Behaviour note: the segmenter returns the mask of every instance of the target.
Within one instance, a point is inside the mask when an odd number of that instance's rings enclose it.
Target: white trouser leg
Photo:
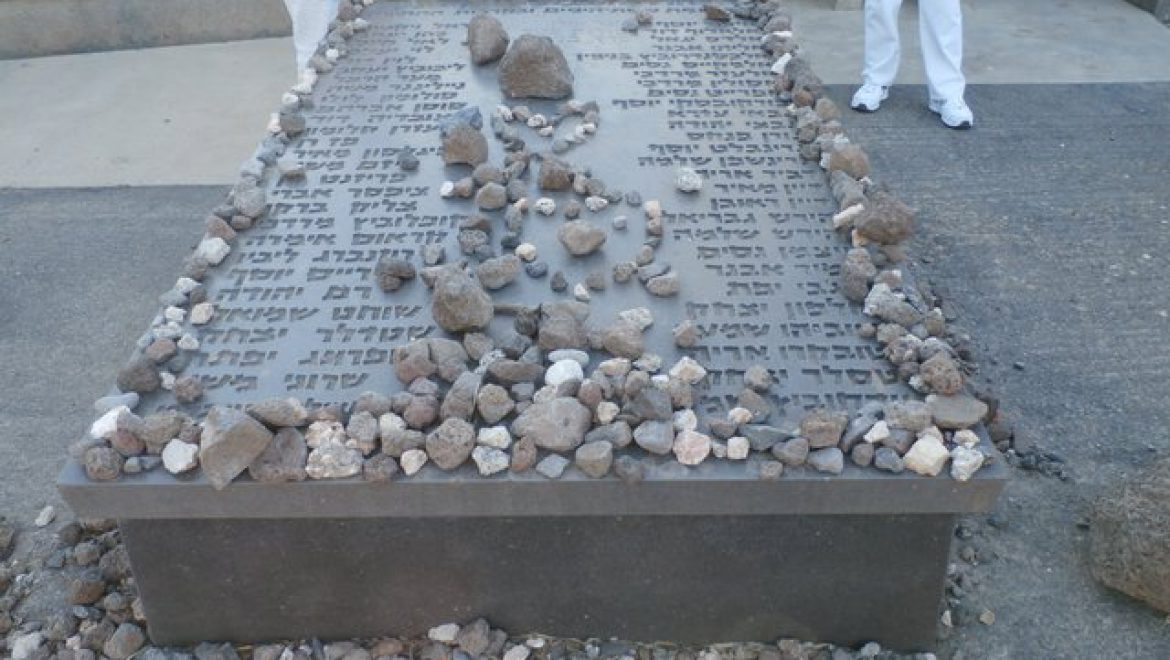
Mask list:
[[[337,15],[340,0],[284,0],[293,25],[293,38],[298,72],[305,69],[309,60],[316,51],[318,45],[327,33],[329,24]]]
[[[903,0],[865,0],[864,12],[865,18],[865,32],[864,36],[865,48],[864,67],[862,75],[864,83],[873,85],[888,86],[892,84],[897,74],[900,57],[900,44],[898,26],[898,15]],[[933,0],[921,0],[927,2]]]
[[[962,15],[960,0],[919,0],[919,19],[922,48],[930,98],[938,100],[961,99],[965,91],[965,78],[961,70],[963,50]]]

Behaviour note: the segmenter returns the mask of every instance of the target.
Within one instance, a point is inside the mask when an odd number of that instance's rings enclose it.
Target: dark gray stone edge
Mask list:
[[[765,481],[743,465],[703,464],[679,479],[678,467],[667,465],[651,468],[645,481],[629,484],[612,477],[594,480],[572,469],[555,482],[534,473],[483,478],[469,465],[449,474],[429,465],[411,479],[377,484],[356,479],[311,481],[292,483],[259,483],[243,477],[222,491],[214,490],[201,476],[178,482],[170,474],[154,472],[110,482],[88,481],[82,466],[70,458],[58,480],[58,490],[79,517],[130,519],[223,519],[369,517],[488,517],[668,515],[767,515],[938,514],[989,512],[1008,480],[1006,465],[997,461],[965,483],[944,477],[924,477],[910,473],[895,475],[849,465],[841,475],[823,475],[805,467],[788,470],[779,480]]]

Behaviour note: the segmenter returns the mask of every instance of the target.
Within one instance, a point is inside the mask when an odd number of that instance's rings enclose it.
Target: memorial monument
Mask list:
[[[942,317],[917,290],[901,262],[914,215],[902,202],[869,186],[865,153],[850,143],[795,44],[790,18],[774,3],[744,3],[733,13],[702,4],[478,3],[472,8],[422,2],[384,2],[366,8],[343,1],[340,17],[304,79],[287,94],[270,130],[186,265],[95,422],[61,475],[60,489],[79,515],[118,518],[156,643],[418,633],[441,621],[486,616],[511,630],[703,642],[787,636],[918,649],[932,644],[954,516],[990,508],[1003,485],[1004,469],[976,429],[987,407],[968,393]]]

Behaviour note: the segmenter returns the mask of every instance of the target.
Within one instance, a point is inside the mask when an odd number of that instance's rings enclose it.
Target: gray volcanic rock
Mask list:
[[[245,409],[248,414],[271,428],[303,426],[308,420],[308,412],[300,401],[293,397],[283,398],[275,397],[247,405]]]
[[[1146,472],[1128,479],[1098,500],[1091,514],[1090,535],[1090,569],[1093,576],[1107,586],[1143,601],[1164,612],[1170,612],[1170,460],[1162,459]]]
[[[116,382],[118,389],[124,392],[133,392],[144,394],[157,390],[161,385],[161,379],[156,366],[150,358],[144,355],[133,358],[118,374]]]
[[[493,16],[486,14],[479,14],[472,18],[468,25],[467,41],[473,63],[479,65],[487,64],[503,57],[507,50],[509,42],[509,36],[500,21]]]
[[[437,428],[427,435],[425,443],[427,453],[431,460],[443,470],[452,470],[463,464],[470,456],[475,446],[475,429],[466,421],[453,417],[447,419]]]
[[[545,157],[541,162],[537,179],[539,189],[543,191],[556,191],[569,189],[572,185],[573,173],[571,166],[563,161],[552,157]]]
[[[509,98],[535,98],[558,99],[569,97],[573,91],[573,76],[563,52],[550,38],[526,34],[521,36],[510,45],[499,66],[499,80],[502,92]]]
[[[933,394],[926,397],[926,405],[930,412],[934,424],[943,429],[963,429],[972,427],[982,421],[989,411],[987,404],[972,396],[965,394],[959,394],[948,396]]]
[[[548,351],[560,349],[583,349],[588,347],[588,334],[584,324],[589,315],[589,305],[574,301],[542,304],[538,336],[538,343],[541,349]]]
[[[607,236],[605,230],[586,221],[580,220],[574,220],[562,224],[558,230],[558,239],[570,254],[580,257],[588,255],[596,251],[606,242]]]
[[[436,322],[445,330],[452,332],[460,332],[485,328],[490,322],[494,313],[494,306],[491,298],[478,282],[471,278],[458,268],[448,268],[440,275],[435,284],[432,299],[432,314]]]
[[[252,479],[262,482],[302,481],[306,478],[305,467],[308,451],[303,435],[296,428],[283,428],[275,434],[271,443],[247,468]]]
[[[258,458],[268,447],[273,439],[273,434],[259,422],[241,411],[221,406],[213,406],[204,421],[200,445],[199,458],[204,474],[215,489],[221,490]]]
[[[476,274],[479,281],[486,289],[491,290],[499,289],[512,283],[519,275],[521,268],[521,260],[513,254],[509,254],[485,260],[477,267]]]
[[[633,432],[634,441],[641,448],[653,454],[664,455],[668,454],[672,451],[674,440],[674,432],[672,424],[668,421],[650,420],[642,423]]]
[[[929,386],[932,392],[947,395],[957,394],[962,390],[964,383],[964,378],[958,366],[954,360],[943,352],[939,352],[921,364],[919,371],[919,375],[924,383]]]
[[[440,415],[443,419],[454,417],[469,421],[475,413],[476,397],[482,378],[478,373],[468,371],[460,375],[453,384],[443,400],[440,410]]]
[[[800,423],[801,436],[807,439],[811,448],[835,447],[838,443],[848,423],[848,418],[845,413],[833,412],[823,409],[817,409],[808,414]]]
[[[552,400],[534,404],[526,409],[513,423],[512,430],[514,436],[531,439],[537,447],[560,452],[572,450],[581,445],[592,420],[592,412],[573,397],[559,397]]]
[[[608,473],[613,462],[613,446],[607,441],[594,441],[582,445],[575,451],[575,463],[578,468],[587,475],[593,478],[602,478]]]

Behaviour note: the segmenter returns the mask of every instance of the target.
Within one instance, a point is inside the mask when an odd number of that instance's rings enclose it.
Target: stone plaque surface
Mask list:
[[[565,294],[551,291],[547,279],[521,278],[493,294],[497,302],[535,303],[570,298],[572,286],[598,270],[610,281],[606,291],[593,292],[591,323],[603,327],[622,309],[647,305],[656,317],[646,345],[669,365],[680,357],[669,330],[683,318],[697,322],[702,340],[689,353],[711,371],[698,413],[722,414],[734,406],[746,367],[763,364],[776,376],[771,423],[798,421],[804,410],[820,406],[845,409],[902,396],[906,392],[874,341],[857,338],[856,327],[866,319],[837,292],[837,273],[847,244],[832,236],[830,218],[835,208],[820,168],[801,161],[790,123],[770,86],[771,75],[759,49],[759,32],[750,22],[706,22],[694,2],[654,4],[655,22],[633,35],[618,29],[631,10],[624,6],[559,2],[492,6],[514,39],[522,33],[549,34],[563,47],[576,79],[574,99],[598,102],[602,117],[597,133],[562,157],[616,188],[663,202],[666,234],[656,260],[669,263],[682,276],[681,296],[655,299],[636,281],[616,285],[609,276],[614,263],[631,260],[645,238],[643,212],[623,202],[581,216],[610,232],[604,249],[586,258],[570,258],[555,238],[563,217],[528,214],[521,234],[571,285]],[[473,9],[442,3],[377,3],[364,15],[373,25],[350,42],[350,54],[317,86],[306,133],[290,147],[308,168],[307,180],[271,184],[269,215],[238,238],[232,253],[207,280],[219,313],[201,332],[202,347],[187,370],[204,381],[205,399],[188,412],[199,415],[211,404],[233,405],[277,395],[298,397],[309,403],[352,403],[363,391],[394,392],[402,388],[391,370],[391,349],[414,338],[442,334],[429,316],[430,293],[419,279],[392,293],[383,293],[370,276],[380,257],[391,254],[420,264],[419,251],[427,242],[444,244],[449,261],[461,257],[456,239],[458,221],[475,211],[473,200],[440,199],[439,184],[470,175],[468,166],[442,166],[438,122],[465,105],[479,106],[486,119],[502,101],[555,115],[556,103],[503,99],[494,66],[473,67],[463,44]],[[682,165],[702,174],[705,187],[695,195],[675,191],[675,171]],[[402,172],[395,162],[400,150],[410,147],[422,160],[418,172]],[[532,151],[548,151],[553,140],[522,126],[521,135]],[[491,213],[496,252],[504,232],[502,212]],[[492,163],[503,163],[503,145],[489,137]],[[629,228],[621,232],[610,225],[615,215],[629,216]],[[504,331],[513,319],[499,314],[492,330]],[[556,134],[570,133],[578,121],[569,117]],[[574,193],[550,194],[563,208]],[[146,406],[174,405],[166,393]],[[530,199],[542,196],[529,172]]]

